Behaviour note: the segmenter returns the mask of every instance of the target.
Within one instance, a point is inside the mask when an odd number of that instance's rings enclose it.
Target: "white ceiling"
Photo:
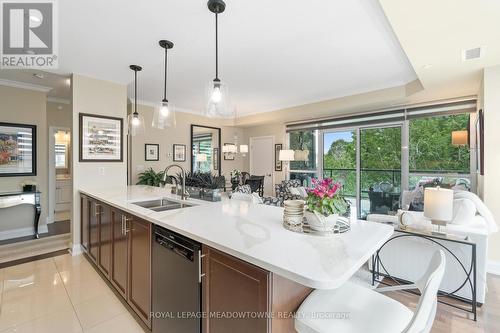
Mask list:
[[[226,12],[220,15],[220,78],[229,84],[231,102],[240,114],[264,112],[297,105],[401,85],[414,80],[416,76],[376,0],[311,0],[307,1],[287,0],[270,0],[235,1],[227,0]],[[169,100],[180,108],[201,112],[205,104],[205,85],[214,78],[214,16],[208,11],[205,0],[176,0],[150,1],[116,0],[73,0],[59,2],[60,66],[59,73],[75,73],[129,85],[129,97],[132,97],[133,72],[128,69],[129,64],[139,64],[145,68],[139,75],[139,99],[153,103],[162,100],[163,54],[158,44],[159,39],[170,39],[176,44],[169,54]]]
[[[500,0],[479,0],[475,1],[465,0],[426,0],[412,1],[390,0],[379,0],[399,40],[425,89],[413,97],[430,100],[438,98],[442,98],[477,94],[481,79],[483,68],[500,64]],[[462,60],[462,50],[483,47],[484,54],[481,58],[467,61]]]

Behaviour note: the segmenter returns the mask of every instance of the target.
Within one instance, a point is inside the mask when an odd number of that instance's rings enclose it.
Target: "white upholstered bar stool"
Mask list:
[[[300,333],[358,333],[372,332],[395,333],[425,333],[430,332],[436,312],[437,302],[437,294],[445,269],[445,256],[443,251],[439,250],[434,254],[426,272],[415,284],[410,284],[381,288],[374,290],[349,282],[338,289],[330,290],[315,290],[307,297],[298,310],[295,322],[295,328]],[[421,294],[415,313],[402,304],[382,294],[382,292],[401,290],[418,289]]]

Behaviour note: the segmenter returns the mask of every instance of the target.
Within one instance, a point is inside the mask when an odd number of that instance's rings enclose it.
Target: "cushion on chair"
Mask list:
[[[234,192],[240,193],[251,194],[252,192],[250,185],[240,185],[235,188]]]
[[[296,314],[295,327],[299,333],[362,333],[369,332],[402,333],[413,317],[413,312],[402,304],[384,295],[351,282],[347,282],[338,289],[330,290],[316,290],[311,293],[302,304]]]

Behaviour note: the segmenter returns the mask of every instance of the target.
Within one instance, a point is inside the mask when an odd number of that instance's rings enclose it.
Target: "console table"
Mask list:
[[[473,314],[473,320],[477,321],[477,307],[478,305],[476,295],[476,244],[467,237],[463,237],[452,235],[438,235],[428,231],[411,228],[404,228],[396,226],[394,236],[383,244],[372,257],[372,285],[375,285],[375,282],[388,285],[382,278],[387,278],[392,281],[392,284],[405,284],[413,282],[405,281],[392,276],[385,267],[380,257],[379,252],[388,244],[397,239],[407,237],[414,237],[425,240],[450,254],[455,261],[461,268],[465,274],[465,278],[462,284],[455,290],[451,292],[438,291],[438,302]],[[468,246],[471,252],[471,261],[468,263],[462,262],[452,250],[446,246],[447,242],[462,244]],[[464,287],[470,287],[472,295],[472,301],[470,301],[454,294]],[[453,298],[470,305],[470,309],[445,301],[445,297]]]
[[[39,238],[38,228],[41,211],[40,198],[40,193],[42,193],[38,191],[36,192],[0,192],[0,209],[1,209],[27,204],[33,206],[35,211],[34,220],[35,238]]]

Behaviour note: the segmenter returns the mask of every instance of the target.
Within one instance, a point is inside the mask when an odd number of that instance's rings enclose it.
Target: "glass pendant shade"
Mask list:
[[[228,98],[229,94],[228,90],[228,86],[224,83],[220,81],[216,82],[212,81],[207,84],[206,91],[206,97],[207,101],[206,114],[207,117],[218,117],[229,118],[233,116],[233,114],[229,107],[229,103]]]
[[[175,109],[173,104],[172,104],[167,101],[162,101],[159,106],[155,108],[153,117],[152,126],[159,129],[165,129],[169,127],[175,127],[176,125]]]
[[[128,127],[128,131],[129,135],[134,136],[141,135],[145,133],[145,124],[143,116],[139,114],[134,112],[134,113],[128,115],[127,119]]]

